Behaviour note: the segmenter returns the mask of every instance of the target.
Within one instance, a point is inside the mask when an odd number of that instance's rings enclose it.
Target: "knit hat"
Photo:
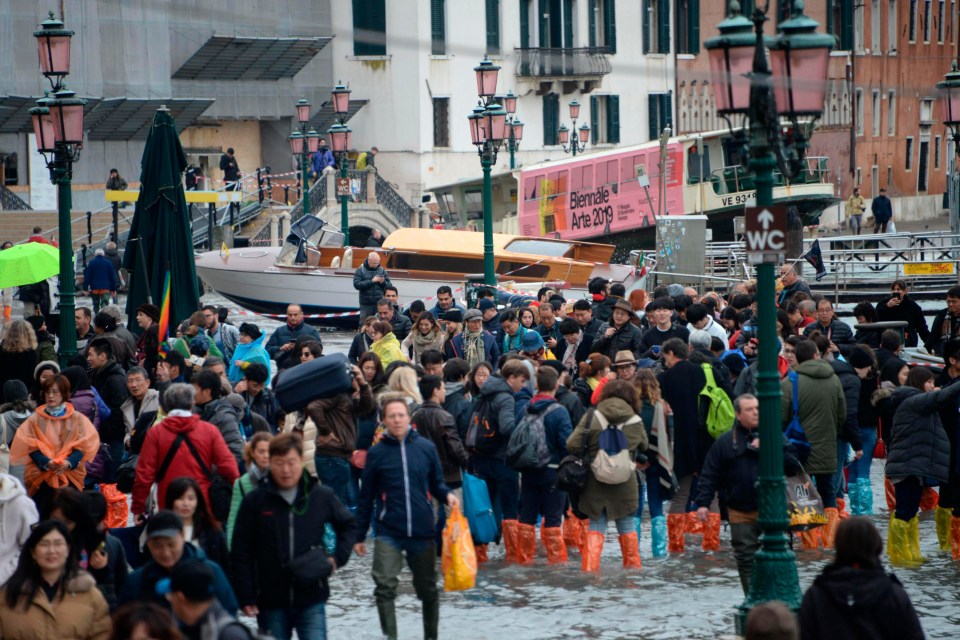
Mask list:
[[[37,364],[34,370],[34,380],[39,380],[40,374],[45,370],[52,370],[55,374],[59,374],[61,370],[59,364],[54,361],[46,360]]]
[[[873,359],[865,350],[858,348],[854,348],[846,358],[848,363],[853,367],[857,369],[872,367],[875,363]]]
[[[159,322],[160,314],[160,310],[158,306],[148,303],[143,303],[137,307],[137,313],[142,313],[150,318],[154,322]]]
[[[20,400],[26,400],[29,396],[29,392],[25,384],[18,379],[12,379],[4,383],[3,388],[2,399],[4,403]]]
[[[239,333],[247,336],[254,340],[260,337],[262,333],[258,326],[252,323],[242,323],[239,327]]]
[[[44,316],[40,315],[33,315],[26,318],[26,321],[30,324],[33,329],[35,333],[39,333],[41,327],[45,324],[45,320]]]
[[[521,339],[521,351],[528,353],[535,353],[544,348],[544,343],[542,337],[536,331],[528,330],[523,335]]]
[[[495,303],[491,299],[487,298],[482,298],[478,303],[477,308],[482,312],[489,309],[495,309],[496,307]]]

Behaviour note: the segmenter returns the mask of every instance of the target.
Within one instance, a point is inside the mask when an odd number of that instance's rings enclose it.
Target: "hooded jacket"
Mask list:
[[[493,456],[476,455],[477,458],[492,457],[504,462],[507,444],[516,424],[516,399],[513,391],[504,379],[498,375],[491,375],[480,389],[479,402],[489,402],[491,406],[490,415],[495,417],[501,442],[497,450]]]
[[[805,468],[810,475],[835,473],[837,469],[837,435],[847,418],[847,410],[843,387],[830,364],[823,360],[807,360],[797,367],[798,382],[799,420],[812,447]],[[784,429],[792,420],[792,383],[789,376],[781,382],[781,416]]]
[[[244,441],[240,429],[240,421],[242,417],[240,410],[225,398],[218,398],[200,406],[200,419],[215,426],[222,436],[224,441],[234,458],[238,469],[243,468],[243,455]]]
[[[928,477],[946,483],[950,474],[950,441],[939,416],[940,409],[950,407],[956,412],[960,395],[960,384],[953,384],[942,390],[923,393],[911,387],[904,387],[904,394],[909,393],[896,410],[891,430],[891,439],[887,444],[886,476],[894,482],[911,476]]]
[[[466,388],[464,384],[459,382],[445,382],[445,400],[442,407],[453,416],[455,421],[458,434],[462,440],[465,439],[472,412],[472,402],[466,398]]]
[[[458,431],[454,417],[434,401],[426,400],[412,416],[412,424],[418,434],[432,441],[437,450],[443,471],[444,481],[449,487],[459,487],[462,483],[461,469],[466,468],[469,458]]]
[[[8,474],[0,474],[0,585],[4,585],[16,569],[21,549],[31,533],[32,526],[38,522],[38,512],[33,500],[29,498],[21,482],[16,478]]]
[[[401,441],[387,432],[379,443],[369,449],[361,482],[361,489],[356,516],[358,522],[367,523],[375,516],[377,534],[401,540],[410,539],[433,540],[435,533],[435,519],[430,497],[445,505],[450,488],[443,482],[443,472],[436,448],[430,440],[420,435],[411,428]],[[366,537],[366,526],[362,526],[356,542],[363,542]]]
[[[798,617],[801,640],[819,640],[825,638],[869,638],[873,640],[921,640],[925,637],[917,615],[904,588],[894,574],[887,575],[882,568],[856,568],[832,563],[824,569],[804,595]]]
[[[234,386],[243,379],[243,373],[247,365],[254,363],[263,364],[267,369],[268,375],[265,384],[269,387],[271,380],[271,365],[269,353],[264,349],[263,345],[265,336],[263,334],[249,343],[238,343],[229,358],[229,366],[228,379]],[[238,360],[242,365],[237,365]]]
[[[109,360],[102,368],[93,371],[90,382],[99,394],[102,400],[111,411],[110,416],[102,419],[99,431],[101,440],[108,443],[124,439],[125,429],[122,406],[129,396],[126,384],[126,375],[124,369],[114,360]]]
[[[158,482],[158,496],[165,496],[168,484],[174,478],[185,476],[195,478],[203,490],[209,504],[209,491],[210,481],[202,472],[198,463],[186,443],[181,443],[162,479],[157,479],[157,472],[178,434],[186,434],[197,450],[208,469],[215,465],[220,475],[228,482],[233,482],[239,477],[238,466],[217,427],[201,420],[199,416],[171,416],[150,428],[147,432],[136,468],[136,478],[132,494],[132,511],[135,515],[144,513],[146,499],[153,482]]]
[[[336,547],[332,557],[338,570],[348,563],[357,534],[356,520],[336,497],[333,491],[304,473],[291,506],[282,495],[269,472],[262,482],[242,500],[237,516],[231,548],[234,581],[240,606],[256,605],[261,609],[300,609],[327,601],[330,591],[326,576],[316,583],[297,581],[290,573],[291,564],[312,549],[322,549],[325,525],[331,525],[336,535]]]
[[[221,351],[225,360],[229,363],[236,359],[245,359],[243,358],[234,358],[234,352],[241,343],[239,330],[233,325],[222,323],[218,323],[217,330],[212,330],[208,329],[205,333],[213,344],[216,344],[216,338],[219,336],[222,347],[218,347]],[[260,344],[262,344],[263,333],[260,335]],[[269,369],[269,358],[268,360],[268,371]]]
[[[582,513],[593,519],[599,518],[605,509],[608,520],[615,520],[635,513],[639,503],[639,482],[636,473],[631,474],[630,479],[621,484],[615,485],[600,483],[593,475],[592,470],[588,477],[586,486],[579,499],[578,508]],[[637,450],[645,451],[649,442],[642,420],[624,400],[613,397],[602,400],[595,410],[602,413],[610,425],[623,425],[623,432],[626,437],[628,450],[632,459]],[[603,428],[594,413],[587,413],[566,441],[566,450],[580,453],[583,445],[583,438],[587,437],[587,458],[591,460],[595,457],[599,449],[599,438]]]
[[[390,332],[372,343],[369,350],[374,353],[380,358],[382,366],[386,369],[389,364],[395,361],[406,361],[401,348],[400,343],[394,333]]]
[[[0,591],[0,636],[6,640],[35,640],[39,638],[55,638],[83,640],[106,640],[110,637],[111,623],[107,602],[90,574],[82,571],[64,585],[64,598],[57,597],[50,601],[43,589],[38,589],[25,612],[19,602],[15,610],[11,610],[6,603],[6,590]]]
[[[830,364],[841,383],[843,389],[846,406],[846,414],[845,419],[838,431],[838,439],[850,444],[855,451],[862,450],[862,443],[859,428],[859,419],[858,415],[861,385],[861,381],[855,369],[848,362],[837,360],[830,360]]]

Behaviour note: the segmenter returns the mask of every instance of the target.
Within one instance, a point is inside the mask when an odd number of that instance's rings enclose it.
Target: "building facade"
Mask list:
[[[329,100],[332,78],[330,3],[324,0],[293,0],[283,3],[283,11],[248,0],[206,0],[189,4],[138,0],[90,0],[83,2],[38,3],[34,0],[8,0],[0,3],[5,18],[0,25],[0,149],[6,186],[35,208],[52,209],[48,201],[53,190],[34,144],[28,110],[49,86],[39,69],[34,34],[50,8],[63,10],[65,26],[73,31],[71,75],[65,79],[68,87],[89,100],[85,120],[86,137],[80,160],[74,167],[74,207],[79,210],[104,208],[103,188],[110,169],[115,167],[131,184],[139,180],[140,162],[146,135],[156,109],[164,104],[175,117],[189,161],[202,168],[211,188],[220,187],[219,157],[229,147],[235,147],[239,167],[245,174],[270,165],[274,173],[289,172],[294,167],[286,139],[295,124],[291,123],[295,102],[303,96],[313,103],[311,125],[326,129],[333,119],[321,105]]]
[[[567,104],[575,99],[582,105],[577,127],[586,122],[591,128],[589,150],[639,143],[658,136],[661,128],[672,120],[674,62],[669,35],[658,37],[643,9],[648,5],[634,0],[486,0],[475,2],[452,0],[342,0],[332,17],[336,37],[331,44],[335,77],[352,88],[351,100],[369,100],[352,119],[353,145],[360,151],[376,145],[378,171],[396,184],[401,195],[414,204],[428,187],[479,176],[480,167],[466,119],[478,102],[474,67],[486,56],[501,67],[498,93],[512,91],[519,97],[516,115],[526,124],[517,157],[518,165],[565,157],[556,135],[561,124],[571,127]],[[505,149],[500,152],[494,172],[509,170],[509,155]]]

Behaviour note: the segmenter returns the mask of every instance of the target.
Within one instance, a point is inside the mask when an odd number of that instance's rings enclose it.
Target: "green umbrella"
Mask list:
[[[30,242],[16,245],[0,252],[0,289],[36,283],[59,274],[59,253],[58,249],[48,244],[35,242]]]
[[[157,111],[147,138],[141,162],[141,187],[123,258],[123,266],[131,273],[127,302],[127,314],[132,320],[139,305],[150,300],[160,307],[164,293],[163,287],[167,271],[171,274],[170,326],[188,317],[198,309],[199,299],[188,207],[185,199],[182,178],[187,162],[173,119],[166,109]]]

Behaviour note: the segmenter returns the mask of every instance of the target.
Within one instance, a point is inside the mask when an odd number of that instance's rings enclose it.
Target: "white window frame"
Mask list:
[[[856,126],[856,136],[861,137],[864,135],[864,115],[863,92],[863,88],[857,88],[855,92],[855,101],[856,117],[857,121]]]
[[[872,89],[872,133],[873,137],[880,137],[881,121],[881,102],[879,89]]]
[[[871,9],[871,54],[879,56],[881,53],[881,0],[872,0]]]
[[[897,115],[896,106],[896,91],[892,89],[888,91],[888,116],[887,135],[892,136],[896,135],[896,119]]]
[[[887,54],[894,54],[897,50],[898,38],[897,21],[897,0],[888,0],[887,11]]]

